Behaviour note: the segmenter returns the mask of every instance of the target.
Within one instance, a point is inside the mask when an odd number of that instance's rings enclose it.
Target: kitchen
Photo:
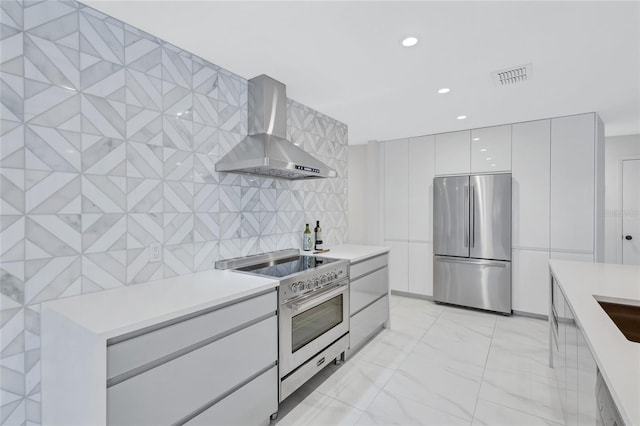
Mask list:
[[[413,108],[382,117],[380,112],[395,113],[376,101],[383,94],[378,73],[361,71],[378,65],[374,52],[350,45],[365,35],[375,37],[389,48],[389,61],[398,64],[397,74],[389,74],[389,85],[427,71],[429,38],[420,39],[416,47],[403,49],[398,43],[410,28],[390,27],[388,33],[366,30],[343,40],[347,44],[334,59],[345,61],[344,52],[362,52],[365,67],[339,67],[344,77],[357,73],[351,87],[328,79],[354,103],[312,97],[308,88],[328,83],[316,73],[318,59],[292,60],[323,46],[324,23],[343,15],[335,29],[351,34],[349,20],[357,16],[358,4],[333,5],[341,12],[308,4],[279,10],[293,35],[309,26],[308,36],[284,42],[270,32],[235,31],[239,21],[268,15],[269,3],[224,4],[226,12],[188,13],[195,3],[184,5],[184,13],[171,10],[171,2],[153,4],[160,14],[150,23],[146,2],[126,4],[130,15],[119,15],[118,3],[88,3],[102,12],[73,3],[51,2],[28,4],[2,1],[2,78],[3,82],[2,181],[2,354],[3,424],[41,423],[40,303],[71,296],[212,270],[217,260],[300,247],[305,224],[320,220],[327,248],[349,243],[391,247],[389,272],[392,291],[428,296],[429,269],[413,269],[411,253],[427,253],[421,266],[430,267],[429,240],[423,236],[385,235],[385,213],[416,212],[410,198],[399,197],[409,186],[409,175],[385,183],[386,150],[408,163],[411,138],[570,116],[596,111],[605,124],[604,182],[613,190],[605,192],[604,261],[620,264],[623,254],[619,243],[621,200],[617,187],[622,177],[605,169],[638,154],[637,17],[635,3],[596,3],[559,6],[548,23],[548,39],[537,33],[542,47],[550,40],[565,48],[585,38],[593,52],[547,58],[547,64],[522,54],[503,58],[498,52],[513,51],[518,38],[486,40],[508,44],[485,58],[467,57],[477,72],[456,76],[462,67],[448,67],[448,73],[418,80],[399,93],[416,92],[418,100]],[[287,84],[289,97],[287,104],[289,138],[337,172],[337,177],[300,182],[215,172],[215,164],[248,134],[248,79],[265,73]],[[584,74],[570,72],[575,80],[566,92],[559,86],[533,97],[527,86],[495,87],[489,80],[489,72],[533,61],[532,85],[553,71],[585,69]],[[417,300],[391,296],[391,327],[404,327],[410,337],[425,331],[446,309],[440,304],[414,312]],[[436,6],[428,27],[447,35],[444,22],[460,27],[492,18],[496,4]],[[224,34],[205,39],[191,49],[180,33],[200,16],[214,20]],[[244,57],[254,68],[228,65],[241,47],[259,39],[294,50],[277,59],[269,48]],[[531,286],[532,294],[517,294],[515,269],[513,311],[544,316],[546,295]],[[370,200],[371,190],[397,186],[400,203],[394,212],[382,197]],[[517,4],[501,14],[521,19],[528,13],[540,19],[548,15],[543,9]],[[214,39],[225,40],[226,50],[209,57],[200,52]],[[574,16],[572,7],[578,8],[584,24],[569,31],[560,24]],[[550,247],[514,243],[514,249],[537,255]],[[372,23],[387,11],[382,3],[368,15]],[[615,64],[618,78],[596,86]],[[594,100],[610,89],[612,104],[598,104]],[[504,320],[491,314],[475,321],[497,324]],[[460,18],[438,22],[438,9]],[[475,86],[484,91],[472,100],[463,95]],[[584,27],[599,28],[606,22],[606,34],[594,35]],[[150,247],[159,250],[161,261],[150,261]],[[519,20],[495,28],[514,31]],[[393,256],[406,249],[406,266]],[[436,58],[453,61],[443,47]],[[426,289],[412,292],[411,283],[423,283]],[[518,96],[528,96],[526,106],[517,106]],[[335,407],[340,401],[329,398],[321,401]],[[435,93],[451,83],[450,94]],[[362,113],[360,120],[348,114],[349,109]],[[548,280],[548,271],[537,270],[537,276]],[[411,325],[411,312],[423,323]],[[296,13],[315,19],[293,20]],[[412,339],[394,344],[408,347]],[[476,311],[462,311],[476,319]]]

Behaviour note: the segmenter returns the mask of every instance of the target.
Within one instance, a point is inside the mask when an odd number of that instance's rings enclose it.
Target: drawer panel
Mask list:
[[[389,318],[389,296],[385,296],[357,314],[351,317],[350,328],[350,347],[351,351],[358,348],[365,340]]]
[[[274,315],[269,318],[182,356],[115,385],[107,389],[107,423],[113,425],[134,425],[171,424],[187,416],[241,383],[277,360],[277,317]]]
[[[273,291],[266,294],[179,322],[173,324],[107,347],[107,379],[144,365],[196,343],[241,325],[277,310],[277,292]]]
[[[277,367],[273,367],[247,384],[199,415],[189,421],[184,425],[194,426],[227,425],[232,426],[269,424],[270,416],[278,411],[278,380]]]
[[[360,276],[367,273],[384,266],[388,264],[388,254],[384,254],[350,265],[350,279],[352,280],[356,279]]]
[[[385,267],[374,272],[360,277],[360,278],[350,281],[350,312],[352,316],[365,306],[379,298],[381,296],[388,293],[388,268]]]

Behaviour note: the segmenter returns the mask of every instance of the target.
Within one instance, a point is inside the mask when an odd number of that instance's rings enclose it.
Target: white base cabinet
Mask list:
[[[353,263],[350,267],[350,348],[347,357],[356,351],[376,333],[388,324],[389,316],[389,257],[386,253]]]
[[[549,275],[548,270],[549,252],[545,250],[520,250],[514,249],[512,252],[512,308],[516,313],[520,312],[537,314],[546,316],[548,311],[549,289]]]
[[[550,362],[556,376],[565,423],[568,426],[594,426],[598,424],[598,408],[596,400],[596,390],[597,364],[587,345],[584,335],[576,323],[574,315],[565,297],[557,283],[552,282],[549,287],[551,291],[551,314],[549,318],[550,332]]]

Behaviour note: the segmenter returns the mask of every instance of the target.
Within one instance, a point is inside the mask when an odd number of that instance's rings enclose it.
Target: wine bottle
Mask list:
[[[312,236],[311,231],[309,227],[309,224],[306,224],[306,227],[303,234],[303,250],[306,251],[310,251],[312,248]]]
[[[319,221],[316,222],[316,227],[314,228],[315,236],[315,244],[314,246],[315,250],[321,250],[323,249],[322,230]]]

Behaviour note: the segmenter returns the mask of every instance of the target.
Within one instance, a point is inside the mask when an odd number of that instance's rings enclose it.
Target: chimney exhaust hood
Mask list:
[[[266,75],[260,75],[249,80],[248,87],[248,136],[234,147],[216,163],[215,170],[219,172],[225,172],[264,175],[273,178],[292,179],[305,179],[337,177],[336,171],[317,159],[286,139],[287,121],[286,86]]]

